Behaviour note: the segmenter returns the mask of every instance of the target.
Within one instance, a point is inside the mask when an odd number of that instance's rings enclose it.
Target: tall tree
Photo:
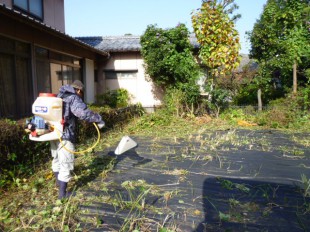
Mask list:
[[[271,74],[274,70],[282,70],[282,74],[287,70],[293,70],[293,92],[297,93],[297,79],[298,65],[302,64],[304,59],[309,61],[310,50],[309,11],[309,0],[268,0],[268,1],[260,18],[255,24],[253,30],[248,34],[252,45],[250,52],[251,57],[256,59],[266,67],[268,66]]]
[[[192,13],[192,23],[196,37],[200,45],[199,56],[203,64],[205,64],[213,76],[217,76],[220,74],[224,74],[231,71],[239,65],[239,51],[240,47],[239,40],[239,34],[235,28],[234,21],[240,16],[238,15],[231,18],[229,16],[237,7],[233,0],[210,0],[206,1],[203,1],[201,8]]]

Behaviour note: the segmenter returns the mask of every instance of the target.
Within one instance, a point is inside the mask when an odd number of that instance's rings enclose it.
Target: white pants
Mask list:
[[[53,172],[58,172],[58,180],[65,182],[69,182],[70,178],[72,177],[70,172],[74,169],[74,154],[69,151],[74,151],[75,149],[74,144],[69,141],[63,141],[61,142],[57,140],[53,140],[55,141],[50,141],[51,150],[51,154],[53,158],[52,163],[52,168]]]

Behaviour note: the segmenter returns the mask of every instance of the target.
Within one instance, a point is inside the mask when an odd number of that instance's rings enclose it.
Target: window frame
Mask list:
[[[104,70],[105,78],[105,79],[110,80],[114,80],[131,79],[136,79],[138,76],[138,69],[122,70],[106,69]],[[123,77],[122,74],[133,74],[136,76],[132,77]],[[119,73],[122,76],[118,76]],[[116,75],[112,77],[110,75]]]
[[[26,107],[32,104],[33,100],[33,89],[31,71],[31,44],[27,43],[0,35],[1,40],[6,41],[13,46],[8,49],[5,47],[0,47],[0,57],[6,59],[11,62],[11,66],[7,68],[11,70],[11,76],[9,77],[8,76],[0,78],[0,81],[2,85],[0,88],[2,93],[11,96],[10,100],[4,99],[5,101],[1,107],[3,107],[0,111],[0,118],[9,118],[16,119],[27,116],[31,115],[31,107]],[[6,83],[7,89],[12,89],[8,94],[5,90],[5,85],[2,83]],[[22,78],[19,73],[25,74]],[[9,107],[5,105],[13,105]],[[10,77],[10,81],[6,81],[9,79]]]
[[[23,0],[26,1],[27,5],[27,9],[24,8],[20,6],[16,3],[16,0],[13,0],[13,8],[18,10],[24,13],[41,21],[43,21],[44,17],[44,1],[42,0],[37,0],[41,2],[41,15],[38,15],[32,12],[30,8],[30,4],[31,0]]]
[[[36,72],[38,73],[40,66],[37,66],[38,63],[43,62],[49,66],[49,72],[48,76],[48,80],[40,80],[40,84],[45,83],[50,83],[45,86],[38,85],[39,84],[38,80],[39,76],[37,76],[37,86],[36,87],[39,92],[42,89],[46,89],[52,92],[56,93],[60,86],[67,84],[71,84],[75,80],[81,80],[82,82],[83,76],[83,64],[81,58],[64,54],[54,51],[48,49],[40,46],[35,46],[35,52]],[[59,64],[59,69],[57,72],[57,78],[53,77],[53,71],[52,66],[55,67]],[[42,56],[36,54],[40,54],[40,51],[42,51]]]

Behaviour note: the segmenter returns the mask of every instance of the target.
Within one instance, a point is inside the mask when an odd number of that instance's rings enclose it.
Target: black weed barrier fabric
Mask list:
[[[100,176],[91,182],[97,188],[85,187],[81,189],[85,199],[80,206],[79,219],[83,228],[92,231],[157,231],[162,227],[174,231],[306,231],[310,231],[310,202],[308,186],[306,180],[310,179],[310,157],[309,134],[288,134],[272,131],[227,130],[223,131],[210,132],[206,131],[183,138],[131,137],[138,143],[138,147],[119,156],[115,156],[113,147],[106,151],[99,152],[97,156],[109,156],[115,158],[115,165],[113,171],[109,173],[105,179]],[[97,222],[96,228],[89,222],[91,218],[96,218]]]

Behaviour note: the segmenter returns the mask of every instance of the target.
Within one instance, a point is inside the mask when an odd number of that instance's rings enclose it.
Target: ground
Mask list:
[[[83,231],[156,231],[207,231],[310,231],[310,153],[309,134],[287,133],[270,130],[253,131],[249,130],[228,130],[210,131],[202,129],[198,132],[182,138],[175,137],[161,138],[154,136],[129,136],[138,143],[138,147],[118,156],[113,153],[117,143],[103,151],[97,152],[92,166],[96,168],[95,174],[91,178],[83,177],[82,185],[77,185],[76,194],[80,201],[78,212],[75,216]],[[110,160],[111,167],[107,167],[106,160]],[[110,172],[102,172],[110,168]]]

